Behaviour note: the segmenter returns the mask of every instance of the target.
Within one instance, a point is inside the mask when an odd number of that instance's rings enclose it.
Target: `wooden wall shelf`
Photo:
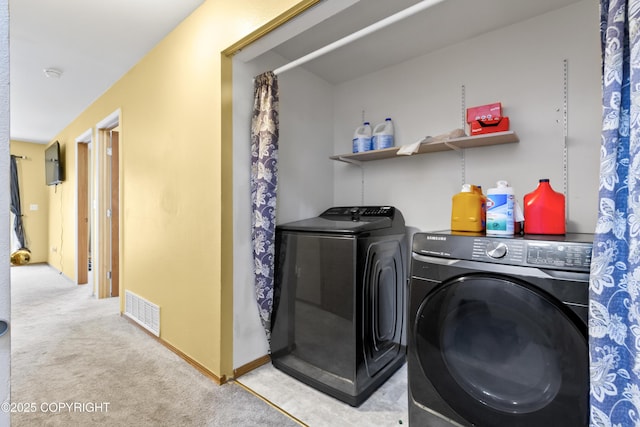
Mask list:
[[[513,131],[507,131],[473,136],[468,136],[443,140],[432,141],[427,139],[421,143],[417,152],[412,155],[444,151],[456,150],[495,145],[519,142],[517,134]],[[385,149],[375,150],[357,153],[350,153],[339,155],[330,156],[330,159],[351,163],[356,163],[398,157],[411,157],[397,154],[400,147],[393,147]]]

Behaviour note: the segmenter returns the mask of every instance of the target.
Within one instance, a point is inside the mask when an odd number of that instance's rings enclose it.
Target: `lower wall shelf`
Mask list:
[[[423,141],[415,154],[422,154],[443,151],[447,151],[511,143],[520,142],[517,134],[513,131],[507,131],[473,136],[468,136],[443,140],[433,140],[429,138]],[[330,156],[330,159],[352,163],[385,159],[396,157],[401,157],[405,156],[396,154],[401,147],[393,147],[384,149]]]

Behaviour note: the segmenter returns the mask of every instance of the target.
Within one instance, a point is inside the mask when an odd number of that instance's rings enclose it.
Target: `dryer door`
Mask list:
[[[483,274],[472,274],[442,284],[426,297],[419,307],[414,326],[414,343],[422,370],[444,400],[459,414],[472,424],[487,427],[516,425],[522,427],[537,427],[547,425],[570,426],[586,426],[588,422],[588,354],[586,332],[577,317],[559,301],[526,283],[509,277],[500,277]]]

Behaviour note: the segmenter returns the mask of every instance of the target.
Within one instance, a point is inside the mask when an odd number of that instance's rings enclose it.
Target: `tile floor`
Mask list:
[[[360,426],[364,427],[379,426],[408,426],[407,373],[406,363],[359,407],[355,408],[321,392],[301,382],[278,370],[269,363],[240,377],[236,381],[242,384],[310,427]]]

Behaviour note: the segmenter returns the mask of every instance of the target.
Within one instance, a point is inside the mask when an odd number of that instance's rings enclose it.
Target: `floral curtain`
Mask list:
[[[601,34],[603,65],[603,109],[599,195],[599,210],[591,266],[589,324],[591,426],[640,426],[640,114],[640,45],[638,41],[640,25],[640,0],[601,0]]]
[[[11,199],[10,206],[10,210],[14,215],[14,224],[13,228],[20,247],[19,249],[25,249],[26,245],[25,232],[23,226],[23,217],[21,209],[21,204],[19,187],[18,172],[16,160],[15,156],[11,155],[10,160],[10,193]]]
[[[277,172],[278,144],[278,87],[277,78],[273,72],[267,72],[256,77],[254,81],[254,102],[251,129],[251,177],[250,181],[252,208],[252,242],[255,278],[255,291],[261,320],[268,339],[270,340],[270,327],[273,297],[275,244]]]

